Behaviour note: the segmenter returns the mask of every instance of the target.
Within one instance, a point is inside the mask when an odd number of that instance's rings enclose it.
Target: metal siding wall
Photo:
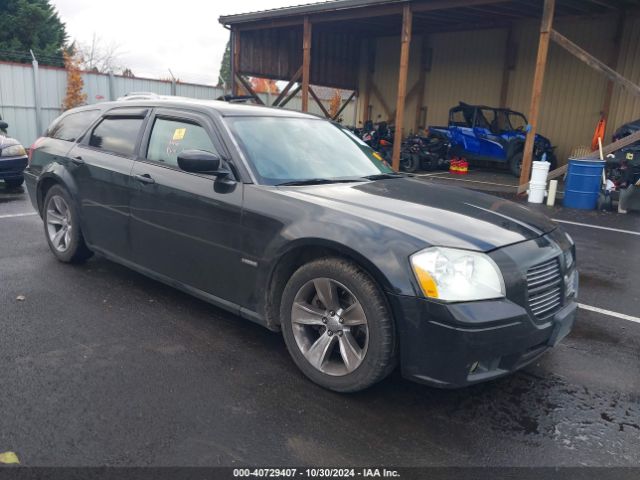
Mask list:
[[[448,122],[448,110],[460,101],[498,106],[499,101],[507,34],[505,29],[432,34],[427,43],[433,50],[432,70],[427,74],[424,104],[427,108],[427,125],[442,125]],[[547,67],[538,132],[549,137],[557,147],[558,160],[563,164],[575,146],[590,145],[593,133],[600,116],[606,88],[606,78],[558,46],[552,43]],[[507,105],[528,115],[538,42],[539,20],[532,20],[514,25],[514,41],[517,45],[517,65],[510,73]],[[555,21],[555,29],[606,63],[612,54],[616,20],[614,16],[562,19]],[[383,95],[391,110],[395,109],[399,55],[399,37],[390,37],[377,40],[375,83]],[[636,15],[627,18],[622,41],[618,71],[634,82],[640,83],[640,18]],[[640,118],[640,100],[615,87],[606,141],[615,128],[628,121]],[[417,78],[421,39],[417,36],[412,39],[408,85],[409,91]],[[406,103],[405,134],[413,127],[416,109],[415,98]],[[380,102],[372,95],[372,120],[377,121],[386,120]],[[361,63],[359,83],[360,93],[364,92],[366,77],[365,62],[366,54],[364,45],[361,51]],[[358,110],[362,120],[365,107],[362,103],[364,96],[360,95]]]
[[[621,54],[618,60],[618,66],[617,71],[636,84],[640,84],[640,16],[626,18],[621,47]],[[640,118],[640,98],[631,95],[619,87],[615,86],[611,112],[608,124],[607,133],[607,138],[610,139],[610,135],[620,126],[625,123]]]
[[[433,51],[432,68],[426,79],[425,102],[427,109],[427,125],[447,125],[449,109],[462,101],[467,103],[497,106],[500,100],[500,92],[506,44],[506,30],[486,30],[482,31],[456,32],[431,35],[428,42]],[[415,108],[410,112],[414,114]]]
[[[0,115],[9,125],[9,134],[28,146],[43,132],[37,132],[35,107],[33,73],[31,65],[0,63]],[[63,112],[61,107],[66,91],[66,72],[61,69],[39,67],[40,83],[40,94],[42,105],[42,124],[44,129]],[[139,91],[151,92],[169,96],[171,92],[171,82],[149,79],[129,78],[114,75],[114,99],[124,95],[128,92]],[[104,74],[83,73],[84,91],[87,95],[87,104],[93,104],[110,100],[109,76]],[[175,93],[179,96],[202,99],[215,99],[224,94],[224,90],[213,86],[177,83]],[[355,102],[353,99],[343,112],[344,125],[352,125],[354,116]],[[301,102],[299,96],[292,99],[287,108],[294,110],[301,110]],[[319,108],[312,100],[310,104],[310,113],[322,114]],[[259,94],[263,101],[267,102],[275,100],[275,95]],[[327,109],[329,101],[324,102]]]
[[[557,148],[557,154],[560,164],[564,164],[574,148],[578,146],[590,145],[595,128],[600,116],[606,88],[606,78],[552,42],[543,90],[538,131],[549,138]],[[516,70],[512,71],[508,104],[512,108],[528,114],[537,49],[539,22],[527,22],[515,31],[515,40],[518,44],[518,54]],[[556,20],[555,27],[558,31],[601,60],[607,62],[613,49],[615,20],[612,16],[588,19]]]

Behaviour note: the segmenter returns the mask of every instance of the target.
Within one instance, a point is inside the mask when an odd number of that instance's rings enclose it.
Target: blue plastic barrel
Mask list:
[[[564,195],[564,206],[571,208],[591,210],[596,208],[599,195],[602,183],[602,173],[605,165],[604,161],[588,159],[569,159],[568,169]]]

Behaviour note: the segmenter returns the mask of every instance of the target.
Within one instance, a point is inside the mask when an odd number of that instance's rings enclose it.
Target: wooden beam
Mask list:
[[[333,120],[337,120],[346,107],[352,100],[358,91],[354,90],[350,96],[345,100],[337,112],[332,118]]]
[[[280,108],[284,108],[286,104],[288,104],[290,100],[291,100],[300,92],[302,88],[302,84],[299,84],[289,95],[289,96],[277,106]]]
[[[257,103],[261,105],[264,105],[264,103],[260,97],[256,94],[251,85],[241,74],[237,73],[236,72],[236,77],[238,81],[242,84],[243,88],[247,91],[249,95],[253,96]]]
[[[621,43],[624,29],[625,19],[625,15],[621,12],[618,16],[616,27],[616,31],[613,43],[611,54],[609,61],[609,66],[616,71],[617,68],[621,50]],[[614,90],[614,81],[609,80],[606,87],[602,110],[601,114],[603,119],[607,121],[609,116]]]
[[[409,62],[410,46],[412,34],[412,15],[411,4],[404,4],[403,9],[401,39],[401,47],[399,71],[396,109],[395,132],[393,145],[392,168],[397,171],[400,169],[400,157],[404,116],[406,90]]]
[[[326,118],[331,118],[330,114],[315,93],[311,86],[309,86],[309,90],[308,88],[309,93],[321,110]]]
[[[231,74],[232,90],[232,94],[236,96],[240,95],[240,90],[236,77],[240,69],[240,31],[235,28],[232,32],[232,70]]]
[[[312,27],[308,16],[304,17],[303,36],[303,55],[302,78],[302,95],[301,108],[302,112],[308,112],[310,76],[310,61],[311,53],[312,31]]]
[[[299,80],[302,74],[302,65],[294,75],[272,104],[275,108],[285,97],[294,84]]]
[[[532,163],[534,142],[536,133],[544,79],[547,63],[548,53],[555,9],[555,0],[545,0],[540,31],[539,44],[534,77],[529,115],[529,131],[526,138],[524,150],[519,185],[528,184]]]
[[[564,48],[585,63],[594,69],[605,75],[611,80],[626,89],[627,91],[635,96],[640,96],[640,86],[629,80],[595,57],[584,50],[576,44],[553,29],[551,32],[551,39],[559,45]]]
[[[386,102],[382,94],[374,82],[371,82],[371,92],[376,96],[382,107],[384,111],[387,116],[387,120],[389,121],[393,118],[393,114],[390,108]]]
[[[515,47],[513,43],[513,28],[509,27],[507,30],[507,35],[505,49],[505,53],[500,98],[500,107],[505,108],[507,105],[509,91],[510,77],[510,73],[513,67]]]

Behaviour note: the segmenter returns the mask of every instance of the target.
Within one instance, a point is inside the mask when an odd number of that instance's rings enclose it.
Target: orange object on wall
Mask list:
[[[599,146],[598,140],[599,138],[604,142],[604,137],[606,129],[606,120],[603,118],[601,118],[598,123],[595,130],[591,145],[592,151],[598,150]]]

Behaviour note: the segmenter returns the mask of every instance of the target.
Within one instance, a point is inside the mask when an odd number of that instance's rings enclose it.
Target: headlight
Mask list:
[[[416,277],[425,296],[446,301],[469,301],[501,298],[505,296],[505,289],[503,277],[498,267],[492,259],[486,254],[448,248],[434,247],[426,249],[411,256],[410,261]]]
[[[26,152],[23,146],[18,144],[16,145],[8,146],[1,150],[0,155],[0,156],[5,157],[25,156]]]
[[[576,245],[575,244],[572,238],[568,233],[564,232],[567,239],[572,246]]]

